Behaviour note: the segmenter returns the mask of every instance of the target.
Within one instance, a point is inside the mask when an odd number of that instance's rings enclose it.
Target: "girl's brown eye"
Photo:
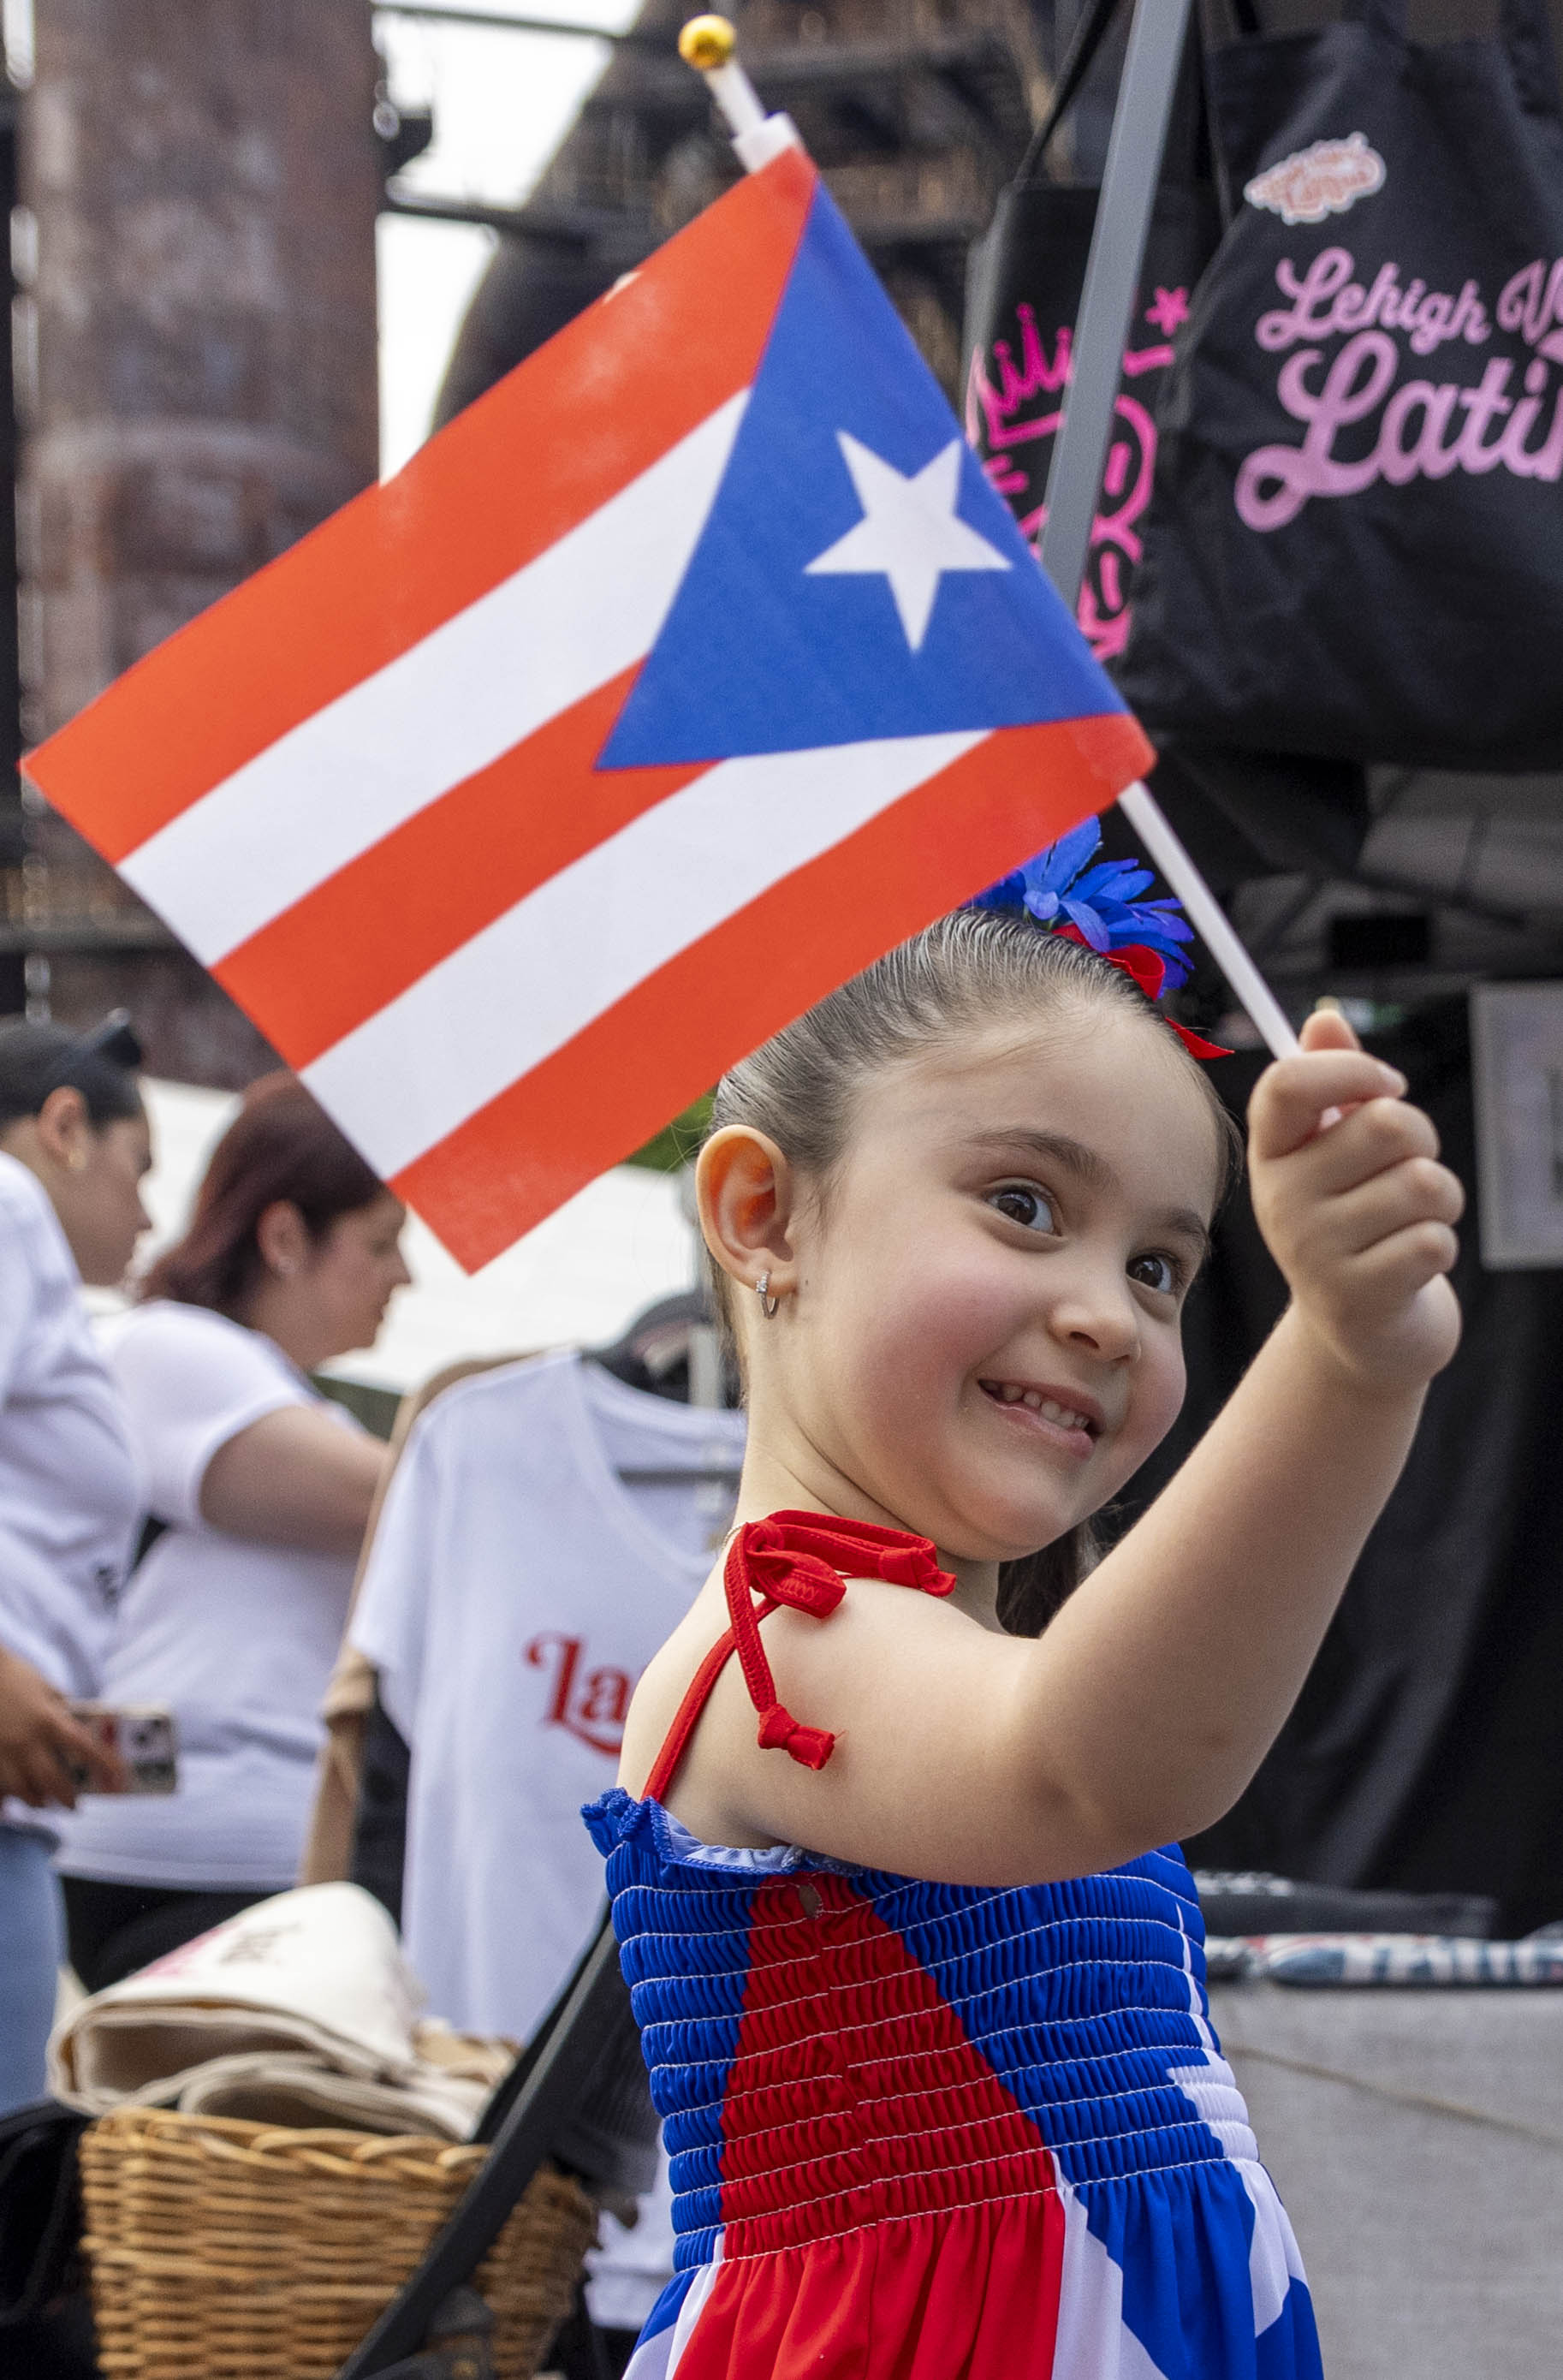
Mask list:
[[[1041,1191],[1034,1186],[1010,1184],[991,1193],[990,1203],[1000,1211],[1024,1228],[1047,1233],[1055,1232],[1057,1226],[1051,1204]]]
[[[1131,1278],[1162,1294],[1175,1294],[1181,1284],[1180,1269],[1173,1258],[1163,1254],[1146,1254],[1133,1259],[1128,1269]]]

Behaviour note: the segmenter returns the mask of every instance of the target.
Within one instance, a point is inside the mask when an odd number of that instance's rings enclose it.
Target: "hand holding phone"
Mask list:
[[[106,1743],[73,1715],[70,1706],[30,1664],[0,1647],[0,1799],[11,1796],[34,1808],[74,1807],[78,1791],[85,1782],[99,1791],[116,1792],[127,1790],[128,1773],[113,1742]]]
[[[78,1791],[156,1795],[174,1793],[177,1786],[176,1732],[173,1714],[164,1707],[147,1706],[117,1707],[79,1701],[69,1706],[73,1718],[91,1739],[102,1760],[112,1763],[123,1782],[100,1784],[83,1775],[76,1778]]]

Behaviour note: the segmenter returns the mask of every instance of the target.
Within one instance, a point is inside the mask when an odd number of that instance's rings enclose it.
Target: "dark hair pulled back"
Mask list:
[[[963,909],[942,918],[849,980],[729,1071],[716,1090],[709,1131],[741,1123],[768,1134],[828,1201],[832,1175],[850,1142],[857,1097],[869,1078],[965,1029],[1105,1006],[1139,1015],[1163,1032],[1169,1062],[1183,1066],[1210,1110],[1225,1191],[1241,1163],[1241,1142],[1233,1123],[1200,1065],[1165,1028],[1159,1012],[1126,973],[1107,964],[1091,950],[1036,926],[1020,912]],[[1097,1539],[1089,1521],[1031,1556],[1001,1565],[998,1609],[1001,1624],[1012,1634],[1038,1635],[1097,1559]],[[714,1265],[711,1277],[719,1314],[731,1331],[731,1283]]]
[[[0,1129],[20,1120],[37,1116],[54,1091],[69,1087],[80,1092],[91,1125],[100,1131],[113,1123],[138,1118],[143,1111],[137,1070],[142,1062],[142,1051],[122,1012],[116,1012],[100,1026],[81,1034],[56,1024],[17,1017],[0,1020]]]
[[[279,1070],[250,1085],[237,1114],[212,1151],[186,1234],[150,1269],[139,1291],[143,1299],[168,1298],[240,1318],[240,1310],[265,1272],[256,1231],[261,1214],[279,1200],[297,1206],[312,1238],[319,1239],[339,1217],[368,1206],[382,1194],[385,1186],[295,1075]]]

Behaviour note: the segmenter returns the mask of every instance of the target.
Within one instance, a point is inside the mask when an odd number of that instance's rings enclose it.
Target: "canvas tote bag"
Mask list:
[[[1563,135],[1545,0],[1502,0],[1500,36],[1417,46],[1404,38],[1404,0],[1351,0],[1346,20],[1312,34],[1240,39],[1208,59],[1213,130],[1234,204],[1233,220],[1202,285],[1163,394],[1157,471],[1121,685],[1153,735],[1278,752],[1495,771],[1563,766]]]

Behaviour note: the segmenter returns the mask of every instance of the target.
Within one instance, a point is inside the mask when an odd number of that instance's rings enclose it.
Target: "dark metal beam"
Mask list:
[[[385,206],[390,213],[490,228],[506,234],[564,245],[588,247],[598,243],[640,242],[639,253],[648,254],[666,237],[647,220],[619,210],[545,203],[509,207],[436,196],[403,196],[387,192]]]
[[[752,49],[745,53],[745,65],[757,87],[791,91],[831,88],[846,82],[899,79],[915,72],[952,73],[978,63],[1007,61],[1013,55],[1010,46],[994,28],[976,29],[903,42],[882,41],[848,44],[806,43],[770,50]],[[630,29],[616,32],[586,23],[515,15],[491,15],[479,9],[426,5],[426,0],[370,0],[376,13],[430,23],[604,41],[617,47],[650,50],[674,64],[678,63],[674,33]],[[698,80],[687,78],[697,101],[706,103]]]
[[[542,203],[511,209],[456,199],[387,196],[386,206],[389,212],[432,220],[485,226],[508,235],[583,247],[601,241],[615,246],[634,246],[642,256],[660,245],[667,236],[646,218],[610,209]],[[854,229],[858,240],[869,253],[967,244],[987,227],[981,218],[963,216],[856,223]]]
[[[918,74],[941,79],[969,76],[980,67],[1016,69],[1013,51],[993,29],[978,30],[900,42],[883,41],[749,49],[745,65],[759,92],[779,98],[833,92],[843,86],[900,84]],[[660,55],[637,62],[629,90],[636,94],[648,85],[664,97],[687,90],[701,107],[709,105],[701,83],[669,50]]]
[[[491,14],[480,9],[424,5],[422,0],[370,0],[374,13],[431,23],[446,22],[466,27],[603,41],[614,45],[652,48],[676,55],[675,37],[672,31],[658,33],[630,28],[620,32],[585,23],[524,16]]]
[[[153,916],[128,909],[121,916],[73,919],[52,914],[46,922],[24,923],[0,921],[0,956],[37,953],[55,955],[177,948],[177,939]]]
[[[872,255],[893,250],[914,250],[959,246],[964,248],[987,229],[987,217],[947,216],[857,223],[854,227],[860,245]]]

